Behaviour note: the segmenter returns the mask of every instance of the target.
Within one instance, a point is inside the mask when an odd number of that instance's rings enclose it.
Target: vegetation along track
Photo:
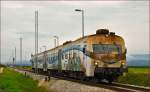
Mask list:
[[[109,84],[105,82],[98,82],[95,80],[86,81],[82,81],[77,79],[65,77],[59,76],[51,76],[53,77],[61,79],[70,81],[80,83],[82,84],[91,86],[104,88],[114,90],[120,92],[149,92],[150,90],[150,88],[146,87],[143,87],[131,85],[118,83],[114,82],[111,84]],[[28,72],[32,72],[33,74],[32,70],[29,70],[23,69],[20,71]],[[48,76],[46,74],[43,75]]]

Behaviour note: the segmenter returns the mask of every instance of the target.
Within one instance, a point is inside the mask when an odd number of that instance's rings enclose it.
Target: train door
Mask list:
[[[61,58],[62,52],[61,48],[58,52],[58,71],[61,71]]]
[[[44,59],[43,66],[43,71],[47,71],[47,63],[48,57],[46,52],[44,52],[43,61]]]
[[[90,71],[92,70],[91,63],[91,59],[86,55],[87,45],[84,45],[83,48],[83,60],[86,70],[86,71],[85,75],[88,76],[93,76],[93,74],[91,73],[94,73]]]

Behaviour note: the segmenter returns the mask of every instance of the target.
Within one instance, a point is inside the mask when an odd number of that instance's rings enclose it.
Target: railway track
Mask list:
[[[149,92],[150,90],[150,88],[148,87],[144,87],[131,85],[118,83],[114,82],[111,84],[109,84],[105,82],[99,82],[99,84],[96,80],[84,81],[79,80],[71,78],[59,76],[52,76],[52,77],[60,79],[74,82],[79,83],[86,85],[97,87],[99,87],[112,90],[119,92]],[[32,70],[29,70],[23,69],[19,71],[29,72],[33,73]],[[46,79],[47,77],[46,76],[48,75],[45,74]],[[43,75],[42,73],[41,75]]]
[[[113,82],[112,84],[107,84],[109,83],[103,82],[98,83],[94,80],[93,82],[93,80],[89,81],[83,81],[70,78],[63,77],[57,76],[53,76],[56,78],[57,78],[70,81],[75,82],[81,83],[87,85],[91,86],[104,88],[114,90],[120,92],[149,92],[150,90],[150,88],[141,87],[137,86],[130,85],[118,83]]]

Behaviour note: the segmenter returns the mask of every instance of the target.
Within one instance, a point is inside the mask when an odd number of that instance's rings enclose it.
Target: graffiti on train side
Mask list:
[[[82,59],[81,55],[84,55],[83,51],[84,45],[73,45],[71,46],[67,46],[67,47],[62,49],[62,69],[64,70],[79,71],[80,71],[84,70],[83,64],[80,64],[83,62]]]
[[[79,71],[81,71],[81,59],[79,55],[79,51],[77,50],[71,50],[67,52],[62,54],[62,69],[65,70]]]
[[[71,58],[67,61],[69,61],[67,67],[66,65],[67,69],[67,70],[78,71],[82,70],[81,69],[80,64],[81,66],[81,61],[80,57],[74,57],[76,58]]]

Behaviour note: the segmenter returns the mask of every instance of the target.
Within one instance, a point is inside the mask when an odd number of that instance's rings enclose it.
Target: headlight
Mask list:
[[[125,63],[123,62],[120,64],[125,65]]]
[[[96,63],[95,61],[95,65],[98,65],[97,61]]]

